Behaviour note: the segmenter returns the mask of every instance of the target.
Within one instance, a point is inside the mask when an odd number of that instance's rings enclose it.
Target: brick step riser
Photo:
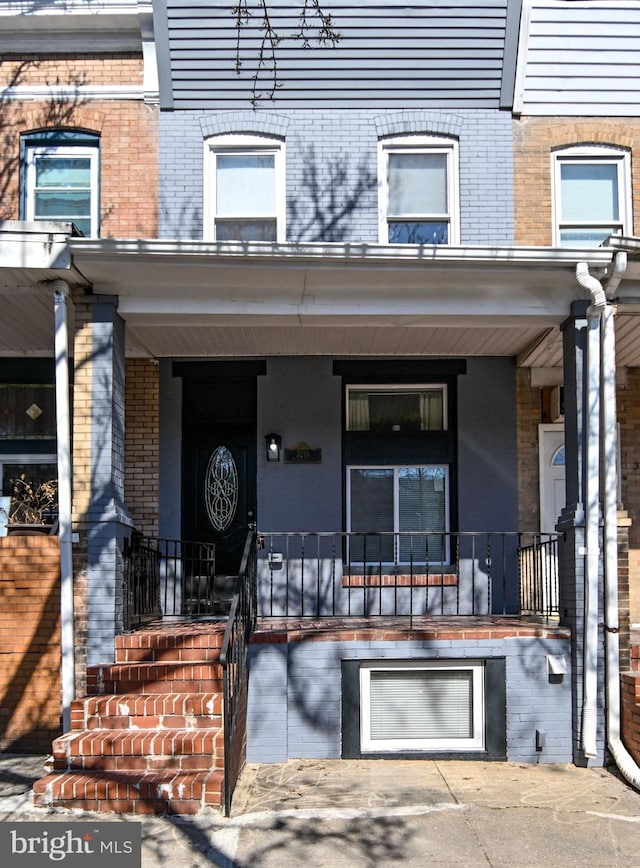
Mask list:
[[[216,728],[222,726],[222,719],[220,715],[199,716],[178,716],[174,715],[160,716],[138,716],[122,717],[106,715],[91,715],[84,724],[75,727],[75,731],[88,730],[122,730],[133,729],[138,731],[151,730],[156,731],[181,729],[196,730]]]
[[[115,665],[126,665],[142,663],[166,663],[173,664],[188,663],[217,664],[220,654],[220,648],[188,649],[142,649],[134,648],[116,649],[115,658]]]
[[[71,703],[71,730],[75,731],[90,728],[96,728],[94,721],[105,721],[105,728],[121,728],[125,725],[142,728],[168,726],[175,729],[200,727],[204,725],[217,726],[223,714],[223,699],[220,692],[208,694],[161,694],[145,695],[137,693],[133,694],[111,694],[92,696],[75,700]]]
[[[222,802],[223,775],[220,771],[179,774],[175,776],[144,776],[134,782],[124,780],[116,775],[84,773],[73,773],[64,776],[53,775],[36,782],[34,786],[35,804],[42,807],[63,807],[89,811],[146,814],[196,814],[205,806],[219,808]]]
[[[217,749],[223,747],[224,739],[222,728],[206,730],[169,730],[158,733],[151,731],[127,730],[86,730],[77,734],[61,736],[53,741],[52,750],[54,759],[67,760],[72,757],[144,756],[205,755],[214,755]]]
[[[198,772],[205,773],[215,770],[224,770],[224,757],[222,752],[218,751],[213,754],[190,754],[166,756],[132,756],[128,755],[110,756],[75,756],[67,758],[54,760],[53,769],[57,772],[93,771],[114,772]]]
[[[146,694],[166,694],[209,693],[221,693],[223,689],[222,679],[182,680],[158,680],[150,681],[138,680],[124,681],[120,680],[114,681],[104,681],[100,693],[93,695],[118,695],[135,693]]]

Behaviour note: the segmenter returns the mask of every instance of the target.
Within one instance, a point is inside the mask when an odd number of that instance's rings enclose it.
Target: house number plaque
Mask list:
[[[285,448],[284,453],[284,457],[285,463],[296,464],[317,464],[322,462],[322,452],[321,448],[312,447],[306,443],[302,442],[292,448]]]

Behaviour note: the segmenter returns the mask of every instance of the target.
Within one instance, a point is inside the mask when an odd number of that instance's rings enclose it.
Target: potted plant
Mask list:
[[[46,532],[48,533],[57,520],[57,505],[58,483],[56,478],[37,483],[32,481],[24,474],[12,480],[11,506],[8,521],[8,533]]]

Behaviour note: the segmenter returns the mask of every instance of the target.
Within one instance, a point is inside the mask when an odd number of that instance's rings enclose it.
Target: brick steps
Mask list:
[[[221,804],[224,774],[219,770],[193,772],[171,771],[122,771],[93,770],[51,774],[34,783],[34,803],[41,807],[69,807],[88,811],[145,814],[168,814],[193,815],[205,807],[219,808]]]
[[[113,695],[100,695],[73,701],[71,708],[71,730],[90,729],[152,729],[156,730],[164,728],[176,729],[207,728],[221,725],[221,719],[223,708],[222,695],[218,693],[190,693],[154,694],[125,693]]]
[[[205,807],[220,808],[224,781],[224,736],[222,722],[222,670],[218,662],[225,624],[216,621],[208,625],[162,626],[117,637],[114,664],[91,667],[88,679],[88,696],[71,703],[71,730],[53,742],[54,771],[33,786],[36,806],[59,806],[94,811],[193,814]]]

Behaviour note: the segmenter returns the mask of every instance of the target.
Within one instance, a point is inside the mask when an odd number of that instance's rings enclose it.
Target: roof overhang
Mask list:
[[[574,277],[577,262],[586,262],[592,274],[606,286],[612,275],[617,248],[610,246],[592,250],[530,247],[430,247],[337,243],[282,244],[240,243],[219,244],[200,241],[92,239],[71,235],[71,226],[0,223],[0,286],[7,315],[0,331],[0,354],[52,351],[51,290],[51,280],[64,279],[73,291],[117,296],[119,313],[126,322],[127,353],[152,357],[228,357],[314,354],[340,356],[485,355],[514,357],[521,366],[558,367],[563,362],[559,326],[569,315],[572,301],[589,297]],[[623,283],[629,305],[640,298],[640,281]],[[640,365],[640,347],[635,349],[635,337],[624,363]]]

